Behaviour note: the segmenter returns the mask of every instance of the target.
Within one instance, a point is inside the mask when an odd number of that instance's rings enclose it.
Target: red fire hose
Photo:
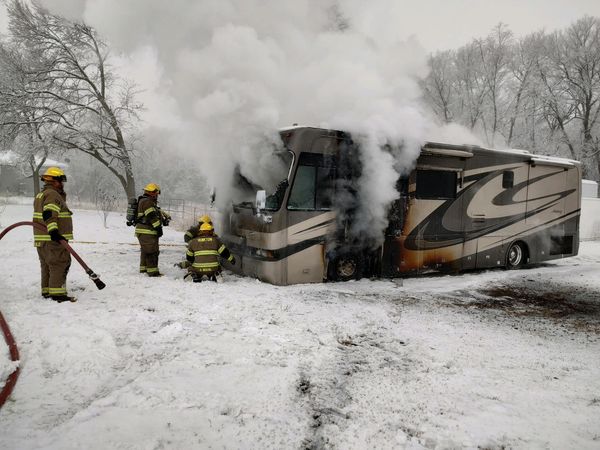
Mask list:
[[[83,268],[90,278],[95,284],[99,290],[103,289],[106,285],[99,278],[85,263],[81,258],[72,248],[66,241],[62,240],[58,242],[65,247],[69,252],[79,263]],[[19,226],[29,225],[40,230],[45,232],[47,231],[46,227],[42,224],[34,222],[28,221],[24,221],[22,222],[18,222],[9,226],[3,230],[0,234],[0,240],[11,230]]]
[[[1,312],[0,313],[0,327],[4,335],[5,340],[9,348],[11,361],[19,361],[19,354],[16,344],[8,326]],[[60,242],[79,263],[83,268],[90,278],[101,291],[106,285],[99,278],[85,263],[66,241],[62,240]],[[0,392],[0,409],[10,395],[16,383],[19,373],[18,366],[8,377],[4,386]],[[19,226],[29,225],[45,232],[47,231],[46,227],[42,224],[28,221],[23,221],[11,225],[4,229],[0,234],[0,240],[11,230]]]
[[[10,352],[11,361],[19,361],[19,355],[17,347],[9,328],[1,312],[0,313],[0,327],[4,335],[5,340]],[[0,408],[2,407],[10,395],[16,383],[19,373],[19,367],[17,367],[8,377],[0,393]]]

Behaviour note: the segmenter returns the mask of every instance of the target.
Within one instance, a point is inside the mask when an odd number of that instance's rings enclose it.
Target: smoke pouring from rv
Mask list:
[[[165,1],[159,0],[46,0],[43,6],[70,18],[80,18],[94,27],[123,53],[120,63],[145,91],[142,100],[147,108],[146,118],[146,145],[163,149],[164,165],[175,159],[186,159],[188,169],[207,179],[210,186],[216,187],[218,204],[224,205],[237,196],[233,174],[238,172],[251,182],[271,191],[282,178],[272,175],[278,161],[270,155],[278,142],[278,128],[297,124],[346,130],[361,142],[363,171],[360,179],[355,227],[356,234],[375,237],[382,234],[390,201],[396,198],[395,182],[400,174],[412,168],[421,144],[440,132],[419,106],[418,79],[427,74],[426,55],[416,40],[401,35],[403,17],[401,5],[392,0],[381,0],[369,4],[356,0],[298,0],[291,2],[253,0]],[[169,180],[158,180],[167,187]]]

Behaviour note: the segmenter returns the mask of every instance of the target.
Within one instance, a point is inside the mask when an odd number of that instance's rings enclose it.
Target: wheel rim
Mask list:
[[[337,272],[339,276],[344,277],[351,277],[355,274],[356,270],[356,262],[351,259],[344,259],[340,260],[337,266]]]
[[[514,244],[514,245],[510,247],[508,255],[508,262],[510,266],[517,266],[521,263],[523,256],[523,251],[520,245],[516,244]]]

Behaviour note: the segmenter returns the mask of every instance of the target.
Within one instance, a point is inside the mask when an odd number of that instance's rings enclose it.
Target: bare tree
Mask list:
[[[25,175],[32,178],[34,187],[34,193],[38,193],[40,189],[39,173],[49,154],[53,141],[48,133],[49,129],[55,128],[52,124],[46,123],[42,117],[41,109],[34,104],[36,99],[31,98],[25,93],[28,85],[28,73],[24,59],[14,48],[5,42],[0,42],[0,106],[0,142],[4,147],[12,149],[19,157],[18,163]]]
[[[458,106],[459,115],[457,116],[461,122],[473,130],[481,122],[484,111],[484,105],[485,99],[488,93],[488,89],[477,43],[473,42],[461,48],[456,53],[456,87],[460,103]]]
[[[584,176],[600,176],[600,18],[584,17],[563,31],[547,34],[541,31],[516,41],[503,24],[498,25],[487,38],[475,40],[457,50],[436,54],[429,59],[430,74],[423,84],[425,97],[432,109],[443,122],[455,121],[485,135],[490,145],[498,133],[502,134],[509,145],[522,145],[536,152],[566,156],[582,161]]]
[[[76,23],[50,13],[36,4],[29,6],[20,0],[14,0],[8,4],[10,36],[18,49],[30,64],[26,67],[27,83],[21,95],[27,97],[27,102],[36,114],[33,119],[26,115],[21,116],[19,124],[28,123],[32,125],[42,123],[52,126],[51,140],[66,149],[80,151],[89,155],[110,170],[118,179],[128,197],[135,196],[135,181],[132,168],[132,148],[127,144],[126,136],[133,131],[141,105],[134,101],[136,93],[134,87],[119,79],[107,63],[108,53],[107,45],[102,41],[94,29],[82,23]]]
[[[119,199],[117,194],[110,189],[110,187],[99,187],[94,190],[94,200],[96,207],[97,211],[101,213],[103,220],[103,224],[104,228],[107,228],[107,219],[110,213],[110,212],[114,212],[119,203]]]
[[[500,126],[502,120],[505,100],[503,95],[504,91],[504,84],[509,73],[509,64],[511,56],[512,46],[512,34],[504,24],[500,23],[493,30],[487,38],[482,40],[476,40],[474,43],[477,49],[481,67],[482,81],[485,86],[485,94],[488,105],[490,111],[488,120],[484,122],[484,129],[488,135],[487,139],[489,143],[493,143]],[[488,134],[487,125],[488,121],[490,129]]]
[[[596,160],[596,168],[600,174],[600,146],[598,135],[594,135],[594,131],[598,123],[600,112],[600,19],[591,17],[584,17],[576,22],[564,32],[555,35],[553,41],[553,51],[549,54],[554,66],[554,76],[563,79],[563,92],[568,102],[572,105],[575,119],[580,122],[580,131],[582,139],[582,157]]]
[[[536,100],[537,94],[536,69],[537,56],[542,48],[543,32],[537,32],[520,39],[515,43],[511,58],[508,64],[511,76],[506,85],[509,101],[507,111],[507,145],[511,146],[517,133],[517,121],[521,118],[523,129],[520,134],[530,136],[530,145],[535,146],[535,128],[537,111]]]
[[[429,57],[429,63],[430,71],[426,79],[422,81],[421,86],[424,92],[426,100],[431,106],[435,113],[446,123],[451,122],[454,116],[452,109],[455,95],[456,72],[454,66],[454,54],[450,51],[443,51]]]

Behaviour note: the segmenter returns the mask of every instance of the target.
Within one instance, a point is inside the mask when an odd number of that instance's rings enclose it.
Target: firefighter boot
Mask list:
[[[65,295],[61,295],[57,296],[51,296],[51,299],[59,303],[66,302],[76,302],[76,298]]]

